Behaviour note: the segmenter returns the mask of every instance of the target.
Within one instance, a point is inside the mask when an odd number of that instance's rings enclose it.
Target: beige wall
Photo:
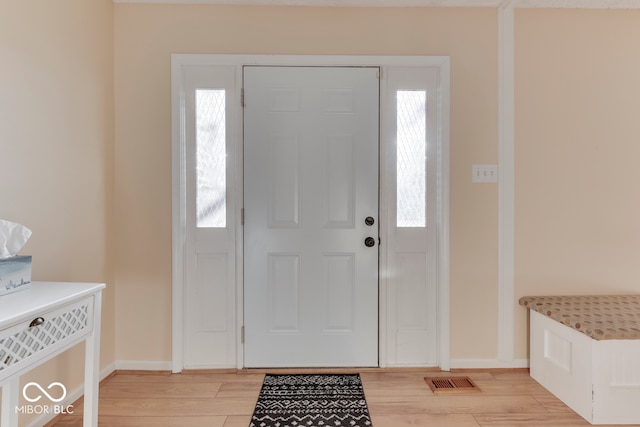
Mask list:
[[[170,54],[175,53],[446,55],[451,56],[451,127],[451,226],[452,356],[456,358],[495,358],[497,343],[497,187],[493,185],[471,185],[471,163],[497,163],[497,11],[492,9],[405,9],[185,6],[117,4],[116,9],[116,124],[116,271],[118,316],[116,320],[117,360],[171,360],[171,197]]]
[[[496,9],[288,8],[111,4],[110,0],[19,1],[0,0],[0,118],[0,195],[0,217],[27,224],[35,233],[23,252],[33,254],[35,280],[106,281],[102,364],[115,360],[169,361],[171,357],[171,200],[170,53],[353,54],[449,55],[451,62],[451,354],[454,359],[495,359],[497,350],[497,185],[470,183],[471,164],[497,162],[498,23]],[[638,292],[640,237],[639,169],[632,164],[639,155],[637,112],[640,108],[640,65],[634,41],[640,40],[640,11],[516,10],[516,294]],[[80,362],[80,351],[52,361],[43,375],[79,383],[74,367]],[[516,358],[527,358],[527,312],[516,306]]]
[[[113,246],[113,107],[113,5],[110,0],[64,0],[52,2],[45,0],[0,0],[0,217],[27,225],[34,233],[21,253],[33,255],[33,280],[105,282],[102,346],[102,366],[113,362],[115,357],[113,264],[111,258]],[[83,350],[80,346],[48,363],[31,377],[62,381],[70,391],[79,386],[83,377]]]
[[[539,294],[640,293],[640,168],[637,163],[640,155],[640,56],[637,49],[640,36],[640,11],[554,10],[517,10],[516,18],[516,297]],[[526,311],[518,306],[516,322],[518,357],[526,357]]]

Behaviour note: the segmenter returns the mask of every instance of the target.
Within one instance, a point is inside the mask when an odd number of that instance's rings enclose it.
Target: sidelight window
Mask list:
[[[196,210],[197,219],[196,223],[198,228],[226,228],[226,117],[225,89],[197,89],[196,94]]]
[[[397,148],[396,159],[397,183],[396,195],[397,207],[397,227],[426,227],[426,149],[427,145],[426,134],[426,103],[427,95],[425,90],[397,90],[396,131]]]

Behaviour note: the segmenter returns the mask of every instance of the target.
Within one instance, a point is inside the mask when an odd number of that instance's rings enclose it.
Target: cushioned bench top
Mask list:
[[[640,295],[591,295],[587,296],[528,296],[520,298],[519,304],[547,316],[596,340],[625,339],[640,339]]]

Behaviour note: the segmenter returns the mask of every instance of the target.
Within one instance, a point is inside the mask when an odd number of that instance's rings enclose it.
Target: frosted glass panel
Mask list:
[[[397,91],[397,227],[426,227],[426,91],[415,90]]]
[[[196,177],[197,192],[196,199],[197,219],[196,223],[198,228],[226,227],[226,155],[225,102],[225,90],[198,89],[196,93]]]

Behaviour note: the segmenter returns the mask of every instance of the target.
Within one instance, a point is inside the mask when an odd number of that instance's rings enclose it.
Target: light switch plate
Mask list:
[[[496,183],[498,179],[498,165],[488,165],[472,165],[472,182],[477,183]]]

